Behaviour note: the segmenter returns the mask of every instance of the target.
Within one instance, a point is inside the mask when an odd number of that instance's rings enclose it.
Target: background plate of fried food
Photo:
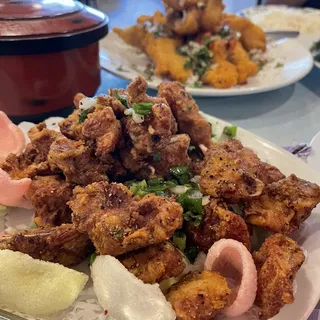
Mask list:
[[[320,37],[320,10],[311,8],[299,8],[284,6],[275,6],[271,5],[269,6],[262,6],[252,7],[239,12],[239,15],[246,17],[266,31],[275,31],[279,30],[284,31],[299,31],[301,35],[296,39],[307,49],[311,51],[314,57],[314,62],[316,66],[320,68],[320,57],[319,53],[320,47],[319,43]]]
[[[75,111],[65,119],[54,118],[39,124],[23,123],[19,125],[30,143],[25,146],[22,132],[0,111],[2,136],[0,152],[1,166],[0,172],[1,184],[0,203],[9,207],[0,209],[0,317],[3,309],[31,320],[84,320],[118,319],[151,320],[202,319],[209,314],[211,319],[255,320],[262,319],[287,320],[306,320],[318,302],[320,294],[320,253],[318,248],[320,217],[320,177],[305,163],[281,148],[247,131],[213,117],[200,113],[195,101],[178,82],[164,82],[160,86],[156,97],[146,95],[147,82],[138,76],[126,89],[111,89],[109,94],[91,98],[78,94],[75,98]]]
[[[131,81],[136,75],[142,75],[147,79],[149,87],[154,89],[164,80],[175,80],[183,83],[191,95],[204,96],[225,96],[249,94],[273,90],[295,83],[305,76],[312,69],[312,57],[308,50],[299,43],[293,39],[282,39],[281,41],[267,42],[265,32],[249,20],[239,16],[223,13],[224,7],[222,1],[208,0],[197,3],[195,0],[179,1],[164,0],[165,15],[158,11],[151,16],[139,16],[136,25],[123,29],[115,28],[100,44],[100,61],[103,68],[116,75]]]

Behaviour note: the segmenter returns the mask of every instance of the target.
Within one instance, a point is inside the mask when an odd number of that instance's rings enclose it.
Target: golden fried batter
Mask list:
[[[67,182],[76,184],[85,185],[97,181],[106,180],[108,179],[106,172],[109,168],[109,164],[103,164],[96,158],[94,156],[91,148],[86,146],[82,141],[72,141],[66,138],[58,138],[51,146],[48,156],[48,160],[52,169],[59,168],[65,176]]]
[[[140,49],[143,49],[142,44],[141,46],[142,41],[146,34],[146,31],[143,25],[139,24],[138,24],[123,29],[115,27],[113,29],[114,32],[119,35],[120,38],[130,45],[137,47]]]
[[[0,237],[0,250],[7,249],[24,253],[29,255],[33,258],[61,264],[68,267],[78,264],[86,258],[93,250],[92,244],[87,235],[79,232],[76,229],[72,224],[65,224],[58,227],[52,228],[45,228],[33,229],[23,232],[19,232],[13,235]]]
[[[228,210],[226,206],[220,204],[215,200],[210,200],[210,203],[203,208],[203,220],[199,227],[188,224],[186,229],[188,238],[192,243],[199,247],[201,251],[207,252],[214,243],[215,242],[221,239],[233,239],[242,242],[250,251],[250,235],[245,221],[238,215]]]
[[[206,164],[204,169],[201,172],[200,186],[204,193],[217,198],[222,198],[237,202],[240,200],[248,199],[259,196],[262,192],[265,184],[247,169],[247,162],[242,158],[236,154],[231,154],[222,150],[214,154]]]
[[[70,199],[72,195],[72,191],[73,187],[60,176],[37,176],[32,181],[31,187],[28,191],[27,196],[30,200],[35,210],[35,218],[34,220],[37,226],[57,226],[63,223],[71,223],[71,210],[66,204]]]
[[[210,124],[206,120],[199,112],[199,108],[195,101],[180,83],[176,82],[162,82],[158,88],[158,97],[165,98],[169,105],[178,123],[179,133],[187,133],[190,137],[193,145],[198,146],[201,144],[208,146],[210,145],[211,139],[212,130]]]
[[[232,291],[228,287],[227,280],[215,272],[207,271],[197,272],[187,274],[176,284],[171,287],[166,297],[168,301],[172,304],[173,308],[177,315],[177,320],[212,320],[220,310],[227,306],[229,297]]]
[[[253,257],[258,273],[258,289],[255,303],[261,310],[260,319],[265,320],[269,319],[276,315],[285,304],[290,304],[294,302],[293,289],[293,283],[295,276],[305,259],[303,252],[299,247],[295,241],[281,234],[275,234],[265,240],[259,251],[253,253]]]
[[[89,185],[84,188],[75,188],[73,200],[69,201],[69,205],[73,212],[73,221],[81,232],[87,232],[99,253],[117,256],[127,252],[142,248],[168,240],[173,235],[174,231],[182,226],[182,207],[171,198],[161,197],[150,194],[139,200],[134,200],[130,191],[123,184],[109,184],[106,182],[100,182]]]
[[[121,263],[133,274],[144,282],[152,284],[161,282],[162,280],[178,276],[182,273],[186,266],[183,254],[179,251],[169,242],[165,242],[158,245],[149,246],[149,247],[128,253],[123,256],[118,257]]]
[[[310,216],[311,212],[320,201],[320,187],[317,185],[298,178],[293,174],[288,177],[277,182],[267,185],[263,193],[257,198],[251,200],[247,205],[245,209],[245,215],[248,222],[252,224],[268,230],[272,232],[277,232],[285,234],[289,234],[299,228],[300,224]]]
[[[249,51],[252,49],[259,49],[265,51],[266,49],[266,37],[264,31],[258,26],[253,23],[248,19],[232,14],[224,14],[222,23],[228,26],[232,29],[241,33],[240,41],[247,51]]]

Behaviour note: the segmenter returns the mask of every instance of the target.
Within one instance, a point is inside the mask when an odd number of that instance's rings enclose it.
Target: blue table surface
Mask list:
[[[312,138],[320,129],[320,69],[314,67],[310,73],[303,79],[299,82],[284,88],[265,93],[243,96],[230,97],[196,98],[197,103],[202,111],[214,116],[236,124],[281,146],[289,145],[295,142],[310,142]],[[98,3],[99,8],[108,14],[110,21],[110,27],[116,26],[125,27],[134,24],[138,16],[142,14],[151,14],[157,9],[162,10],[162,6],[160,0],[100,0]],[[129,83],[102,70],[102,83],[97,93],[106,93],[109,88],[124,87]],[[254,5],[255,1],[251,0],[236,1],[234,0],[225,1],[227,11],[232,12]],[[150,94],[155,94],[155,91],[150,90]]]

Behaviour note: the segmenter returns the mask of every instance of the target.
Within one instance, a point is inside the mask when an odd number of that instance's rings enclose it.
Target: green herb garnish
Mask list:
[[[95,252],[93,253],[92,253],[89,260],[91,266],[93,264],[97,256],[97,253]]]
[[[83,110],[82,110],[78,117],[78,121],[80,124],[84,122],[86,120],[89,110],[90,109],[85,109]]]
[[[184,210],[184,219],[196,227],[199,226],[202,221],[203,217],[202,208],[202,195],[199,190],[192,189],[188,189],[185,193],[178,196],[177,200],[182,206]]]
[[[280,68],[284,66],[284,65],[285,64],[281,63],[278,62],[275,67],[276,68]]]
[[[114,235],[117,239],[121,239],[123,237],[124,233],[125,232],[121,229],[117,230],[115,233],[114,231]]]
[[[223,129],[223,133],[233,138],[236,137],[237,131],[237,126],[235,125],[230,125],[232,126],[227,126]]]
[[[122,65],[119,65],[116,70],[121,71],[126,71],[124,70]]]
[[[158,152],[154,154],[153,157],[153,161],[155,162],[159,162],[161,159],[161,154],[162,153]]]
[[[146,76],[146,80],[151,81],[154,74],[154,67],[152,66],[147,67],[144,71],[144,75]]]
[[[124,95],[119,94],[118,90],[116,90],[118,89],[114,90],[115,94],[115,96],[121,103],[121,104],[127,108],[128,106],[128,104],[127,97]]]
[[[194,263],[194,262],[197,257],[199,253],[199,252],[198,248],[194,246],[189,246],[191,247],[187,247],[184,252],[186,256],[190,262],[190,263]]]
[[[146,102],[142,102],[140,103],[133,103],[133,105],[132,106],[135,113],[141,115],[147,115],[151,112],[152,106],[154,104]]]
[[[230,34],[230,28],[227,26],[222,27],[218,32],[218,34],[221,38],[225,38],[229,36]]]
[[[189,168],[186,166],[179,166],[171,168],[170,167],[169,172],[170,176],[175,179],[182,185],[187,184],[189,181],[191,177],[191,174]]]
[[[201,88],[202,86],[202,82],[200,81],[195,81],[192,85],[192,87],[197,88]]]
[[[148,194],[151,193],[155,193],[156,195],[163,196],[169,196],[166,194],[164,194],[164,190],[165,191],[172,188],[176,186],[176,184],[172,181],[164,181],[164,179],[160,178],[155,178],[157,179],[152,179],[148,181],[144,180],[139,182],[134,182],[130,187],[131,192],[135,195],[139,195],[143,196]]]
[[[173,242],[176,247],[183,252],[186,248],[186,235],[183,230],[176,230],[173,236]]]

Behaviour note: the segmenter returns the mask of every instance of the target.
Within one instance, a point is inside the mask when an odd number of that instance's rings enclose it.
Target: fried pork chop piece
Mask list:
[[[179,133],[186,133],[190,136],[192,144],[196,146],[202,145],[209,146],[211,142],[211,135],[212,131],[211,126],[206,120],[199,112],[199,108],[193,98],[187,93],[185,89],[180,83],[176,82],[164,82],[159,85],[158,90],[158,97],[165,98],[169,105],[178,123]]]
[[[183,217],[182,216],[183,211],[181,206],[172,199],[164,197],[157,196],[150,194],[139,200],[132,199],[132,195],[129,189],[121,184],[109,184],[106,182],[96,182],[84,188],[77,187],[74,192],[74,197],[68,203],[73,212],[73,220],[79,231],[88,233],[96,248],[100,254],[117,256],[127,252],[150,246],[168,240],[173,235],[174,231],[182,226]]]
[[[85,145],[83,141],[73,141],[64,137],[56,140],[51,146],[48,156],[48,160],[52,169],[59,168],[65,176],[67,182],[76,184],[85,185],[96,181],[107,180],[108,178],[105,172],[109,169],[109,164],[103,164],[96,158],[94,156],[91,148]]]
[[[71,210],[66,204],[70,199],[72,195],[72,189],[74,188],[61,177],[56,175],[54,176],[38,176],[33,179],[30,189],[28,191],[27,196],[30,200],[35,210],[35,216],[34,220],[37,226],[46,227],[53,226],[57,226],[62,224],[71,222]]]
[[[259,251],[253,253],[253,257],[258,273],[258,289],[255,303],[261,310],[260,319],[263,320],[269,319],[275,316],[285,304],[290,304],[294,302],[293,288],[293,284],[296,274],[305,260],[304,253],[295,241],[281,234],[275,234],[265,240]]]
[[[130,115],[123,119],[123,123],[125,136],[132,140],[131,141],[133,146],[131,153],[136,158],[140,156],[144,157],[157,152],[164,148],[169,142],[172,135],[173,128],[172,127],[172,120],[173,116],[171,111],[167,104],[154,104],[149,114],[145,116],[143,123],[137,123]]]
[[[12,179],[32,178],[38,175],[47,175],[54,174],[50,168],[49,164],[47,160],[47,156],[51,145],[57,138],[62,136],[60,133],[53,130],[47,129],[46,124],[42,122],[32,128],[28,133],[31,143],[27,144],[26,148],[23,153],[19,154],[9,154],[5,162],[0,167],[9,174]]]
[[[224,151],[219,152],[214,154],[207,163],[204,169],[201,171],[200,186],[204,193],[217,198],[223,198],[233,202],[237,202],[241,200],[244,200],[259,196],[262,192],[265,184],[249,171],[246,166],[247,163],[243,161],[243,159],[235,154],[228,153]]]
[[[252,224],[268,230],[272,232],[276,232],[285,234],[289,234],[299,228],[300,224],[306,220],[310,216],[311,212],[317,205],[320,201],[320,187],[316,184],[298,178],[293,174],[288,177],[277,182],[267,185],[263,193],[257,198],[251,200],[247,205],[245,209],[245,215],[248,222]]]
[[[45,228],[33,229],[23,232],[16,233],[9,236],[0,236],[0,250],[7,249],[24,253],[29,255],[33,258],[61,264],[68,267],[78,264],[85,259],[85,257],[93,251],[92,243],[90,241],[87,235],[79,232],[76,229],[72,224],[66,224],[53,228]]]
[[[168,241],[157,245],[149,246],[149,247],[128,253],[118,258],[120,261],[128,270],[145,283],[158,283],[165,279],[178,276],[182,273],[186,266],[183,254],[178,250]]]
[[[203,209],[203,221],[198,227],[188,224],[186,231],[189,240],[194,244],[199,247],[201,251],[207,252],[215,242],[221,239],[234,239],[244,244],[249,251],[250,249],[250,236],[248,228],[244,220],[238,215],[228,210],[226,206],[217,202],[216,200],[212,199]]]
[[[177,315],[177,320],[212,320],[218,312],[220,310],[227,306],[229,297],[232,291],[228,287],[227,280],[217,273],[209,271],[204,271],[202,272],[196,272],[187,274],[176,284],[172,286],[166,296],[167,300],[171,303],[173,308]]]

